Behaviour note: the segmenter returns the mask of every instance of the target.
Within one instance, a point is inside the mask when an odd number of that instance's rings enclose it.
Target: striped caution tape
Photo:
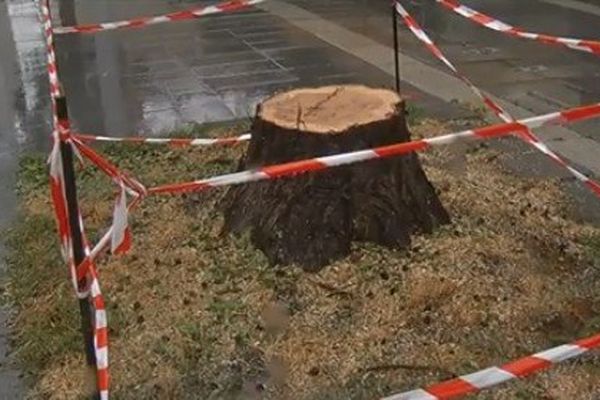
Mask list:
[[[113,233],[111,236],[111,252],[114,254],[125,254],[131,247],[131,233],[128,221],[128,213],[126,193],[124,185],[121,185],[121,189],[115,201],[115,205],[113,213]]]
[[[109,400],[108,347],[107,321],[104,301],[100,288],[93,259],[88,258],[91,253],[87,240],[80,211],[78,209],[80,225],[84,242],[84,248],[88,265],[83,276],[78,274],[79,268],[74,261],[73,243],[70,230],[66,197],[64,174],[60,145],[62,141],[70,135],[68,121],[58,121],[56,98],[62,95],[58,74],[54,44],[54,39],[49,0],[40,0],[44,36],[46,41],[47,69],[49,81],[53,126],[53,144],[49,159],[49,176],[51,197],[58,228],[62,252],[69,267],[74,288],[78,298],[83,299],[88,298],[92,303],[94,312],[93,325],[94,350],[96,362],[96,374],[97,388],[100,395],[100,400]],[[89,278],[90,282],[89,290],[85,288],[81,289],[79,283]],[[68,144],[73,145],[69,140]]]
[[[49,165],[49,180],[51,197],[60,241],[62,255],[70,270],[73,287],[78,298],[86,298],[89,293],[84,290],[80,290],[75,267],[71,234],[66,197],[63,163],[60,147],[63,138],[68,135],[69,127],[68,121],[62,121],[58,120],[56,99],[61,95],[61,90],[57,68],[49,0],[41,0],[40,4],[44,37],[46,43],[47,65],[51,103],[53,129],[52,133],[53,143],[48,161]]]
[[[62,160],[59,147],[55,145],[51,157],[51,182],[62,182],[60,187],[55,188],[56,184],[51,183],[52,195],[59,197],[56,203],[60,211],[59,225],[65,227],[58,229],[65,232],[68,252],[67,263],[71,272],[72,281],[78,298],[90,300],[93,311],[93,341],[96,364],[96,382],[98,391],[101,400],[109,400],[108,343],[107,320],[104,299],[100,290],[94,259],[90,258],[91,254],[80,210],[77,210],[84,246],[86,267],[82,274],[79,266],[75,265],[73,242],[69,222],[66,199],[64,192],[64,180],[55,178],[57,165],[60,169],[60,176],[62,176]],[[65,141],[69,145],[73,146],[74,151],[78,151],[69,137],[69,122],[64,120],[58,120],[60,139]],[[117,201],[115,215],[120,208],[121,202]],[[119,227],[120,220],[115,218],[114,226]],[[82,285],[81,282],[89,282],[89,286]],[[121,197],[125,194],[124,188]],[[123,248],[125,244],[119,244]],[[125,242],[126,236],[123,236]]]
[[[532,33],[510,25],[497,19],[477,11],[462,4],[456,0],[435,0],[440,4],[454,12],[486,28],[499,32],[507,34],[511,36],[535,41],[546,44],[558,45],[569,48],[573,50],[594,54],[600,56],[600,41],[594,40],[587,40],[572,38],[562,37],[539,33]]]
[[[135,196],[144,195],[146,191],[145,187],[135,179],[122,172],[114,165],[100,155],[90,147],[86,145],[75,137],[73,136],[68,137],[72,142],[77,150],[115,182],[118,186],[123,186],[128,193]]]
[[[94,24],[81,25],[69,27],[56,27],[53,31],[57,34],[84,33],[94,33],[111,30],[126,28],[139,28],[169,22],[182,21],[196,19],[208,15],[236,11],[262,2],[265,0],[233,0],[210,6],[199,7],[188,10],[179,11],[159,16],[149,17],[143,17],[127,20]]]
[[[56,98],[60,96],[60,85],[57,72],[56,61],[56,57],[54,49],[54,40],[50,10],[49,0],[40,0],[40,4],[44,38],[45,39],[47,62],[47,73],[49,81],[53,128],[52,134],[53,142],[52,147],[48,161],[49,165],[49,177],[51,197],[61,245],[61,252],[65,261],[68,261],[70,250],[70,233],[68,224],[62,159],[60,153],[60,145],[59,128],[57,114]]]
[[[227,174],[211,178],[190,182],[159,186],[148,189],[148,194],[171,193],[178,193],[207,190],[213,187],[227,186],[276,178],[307,172],[323,170],[334,167],[376,159],[391,157],[418,151],[422,151],[432,147],[451,144],[455,142],[504,136],[516,132],[523,132],[529,129],[533,129],[552,124],[570,123],[600,116],[600,102],[587,106],[579,107],[529,118],[514,122],[498,124],[430,138],[400,143],[364,150],[302,160],[235,173]]]
[[[524,130],[528,127],[532,129],[554,124],[563,124],[576,122],[600,116],[600,103],[569,109],[525,119],[512,123],[504,123],[416,141],[400,143],[371,149],[321,157],[265,167],[259,169],[224,175],[197,181],[163,186],[147,189],[145,194],[172,193],[206,190],[211,187],[225,186],[294,175],[305,172],[322,170],[327,168],[380,158],[385,158],[424,150],[431,147],[451,144],[460,141],[497,137]],[[115,228],[113,224],[90,253],[93,260],[99,253],[111,243]],[[140,203],[144,196],[137,196],[127,208],[129,211]],[[85,276],[87,266],[84,262],[78,269],[78,276]]]
[[[118,235],[131,242],[131,232],[125,232],[125,234],[116,234],[115,231],[119,231],[124,232],[123,225],[119,226],[119,222],[114,216],[115,213],[124,213],[126,217],[127,215],[140,204],[143,198],[142,196],[136,196],[129,204],[125,204],[126,208],[126,213],[122,210],[117,210],[118,207],[123,207],[123,204],[115,200],[115,207],[113,211],[113,223],[87,255],[83,262],[76,268],[77,279],[81,280],[85,278],[89,271],[89,269],[103,250],[107,248],[113,249],[114,236]],[[125,222],[124,226],[128,229],[128,223]],[[128,237],[124,235],[129,235]]]
[[[499,367],[493,367],[424,388],[398,394],[387,397],[381,400],[436,400],[449,399],[477,392],[514,379],[521,378],[546,369],[556,364],[582,355],[600,347],[600,334],[568,344],[562,345],[509,363]]]
[[[74,287],[78,297],[82,298],[86,296],[86,293],[79,291],[77,281],[73,272],[73,254],[71,233],[69,223],[66,198],[64,172],[60,145],[65,135],[68,135],[69,126],[67,121],[58,121],[56,99],[61,95],[61,91],[56,62],[53,31],[49,0],[40,0],[40,4],[44,37],[46,45],[47,63],[47,71],[49,82],[53,128],[52,132],[53,144],[48,160],[49,166],[49,178],[51,198],[59,235],[61,250],[64,259],[70,267]]]
[[[88,297],[93,311],[92,329],[93,327],[93,344],[96,363],[96,369],[97,387],[100,398],[99,400],[108,400],[109,396],[109,378],[108,345],[108,325],[107,316],[104,298],[101,291],[96,266],[93,259],[89,259],[85,275],[81,276],[80,280],[90,280]],[[81,214],[79,214],[79,218],[86,258],[89,258],[91,254],[90,248]]]
[[[474,92],[477,96],[481,98],[485,105],[501,119],[506,122],[513,122],[516,120],[497,103],[487,96],[453,65],[402,5],[396,0],[395,6],[398,13],[403,19],[409,29],[427,48],[431,53],[445,65]],[[594,193],[600,197],[600,185],[580,171],[567,163],[561,156],[554,152],[535,135],[530,129],[519,132],[518,136],[523,140],[547,156],[552,160],[565,169],[573,176],[587,187]]]
[[[131,246],[131,232],[128,223],[127,193],[137,198],[141,198],[146,195],[146,188],[135,179],[123,173],[115,166],[97,153],[92,149],[77,139],[71,138],[75,148],[79,150],[82,154],[107,175],[112,178],[119,188],[119,192],[115,201],[115,206],[113,212],[113,228],[111,234],[111,250],[112,254],[124,254],[130,250]]]
[[[109,375],[108,344],[108,328],[106,311],[104,299],[100,289],[99,282],[95,268],[90,268],[90,275],[92,279],[90,288],[91,300],[94,311],[94,345],[96,364],[97,387],[100,395],[100,400],[109,400],[109,386],[110,388]]]
[[[391,157],[418,151],[422,151],[432,147],[452,144],[456,142],[505,136],[511,133],[523,131],[527,128],[533,129],[556,124],[568,124],[600,116],[600,103],[589,105],[528,118],[512,123],[503,123],[416,141],[393,144],[377,148],[303,160],[235,173],[192,182],[161,186],[147,189],[145,194],[157,194],[176,193],[207,190],[212,187],[225,186],[295,175],[306,172],[322,170],[337,166],[350,164],[374,159]],[[114,231],[114,224],[107,231],[92,250],[89,258],[94,259],[99,255],[101,251],[111,244]],[[141,202],[143,196],[136,196],[127,208],[129,212]],[[85,276],[89,259],[77,268],[79,277]]]
[[[517,122],[500,124],[416,141],[380,147],[373,149],[340,154],[261,168],[258,170],[224,175],[205,180],[182,184],[170,185],[149,189],[147,193],[162,193],[185,192],[196,190],[203,190],[214,187],[238,184],[299,174],[303,172],[316,171],[338,166],[380,158],[385,158],[422,150],[432,147],[451,144],[459,141],[491,138],[552,124],[570,123],[600,116],[600,103],[588,106],[580,107],[526,119]],[[425,400],[449,398],[447,393],[466,394],[520,376],[524,376],[526,371],[523,367],[528,366],[530,373],[545,366],[543,356],[540,352],[538,363],[533,363],[529,359],[506,365],[506,371],[514,371],[513,375],[500,372],[496,369],[490,369],[463,377],[463,381],[443,384],[434,387],[431,392],[420,390],[398,395],[407,397],[391,397],[395,400],[421,399]],[[110,240],[114,231],[118,230],[118,222],[119,218],[115,217],[112,226],[84,263],[80,267],[79,274],[84,275],[98,253]],[[432,397],[435,390],[440,390],[441,396]],[[105,353],[100,352],[102,358]],[[126,195],[122,191],[121,196]]]
[[[82,134],[73,134],[74,137],[85,143],[96,142],[118,142],[125,143],[148,144],[164,144],[176,147],[201,146],[238,144],[247,141],[251,139],[251,134],[248,133],[234,137],[216,138],[157,138],[135,137],[112,137],[92,135]]]
[[[62,158],[60,154],[60,142],[55,138],[49,158],[49,177],[51,197],[60,240],[62,256],[67,261],[70,247],[70,236],[67,216],[67,212],[65,196],[65,188],[63,176],[63,167]]]
[[[399,1],[395,1],[396,12],[401,16],[403,20],[409,29],[426,47],[429,51],[449,69],[471,89],[476,95],[482,99],[486,106],[492,110],[497,115],[506,122],[512,121],[512,117],[488,96],[487,96],[464,75],[460,73],[456,67],[449,60],[415,20],[401,4]]]
[[[57,69],[55,49],[54,48],[54,33],[51,18],[49,0],[41,0],[42,18],[43,28],[46,44],[47,66],[47,70],[49,79],[51,96],[53,100],[61,95],[60,84]],[[55,107],[54,108],[54,114],[56,114]]]

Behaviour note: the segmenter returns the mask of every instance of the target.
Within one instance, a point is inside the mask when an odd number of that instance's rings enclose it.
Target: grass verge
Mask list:
[[[351,255],[316,274],[307,274],[298,269],[269,267],[261,253],[252,248],[247,239],[222,236],[219,206],[225,190],[216,190],[196,195],[148,198],[132,216],[135,247],[129,256],[100,258],[100,279],[107,301],[111,346],[111,366],[114,399],[292,399],[297,400],[372,399],[510,360],[600,330],[600,230],[574,222],[570,217],[570,204],[555,180],[519,179],[504,172],[496,162],[497,153],[483,145],[475,145],[458,158],[451,149],[440,149],[420,156],[427,173],[453,217],[453,223],[428,236],[416,236],[409,251],[396,251],[357,242]],[[20,174],[21,218],[8,234],[10,277],[5,296],[15,306],[14,346],[31,382],[30,399],[84,399],[83,358],[76,303],[56,242],[42,157],[24,159]],[[244,146],[176,149],[145,145],[102,145],[99,151],[146,183],[156,184],[194,179],[235,170]],[[592,399],[600,393],[600,361],[597,353],[534,377],[477,396],[482,399]],[[115,191],[106,178],[88,166],[77,175],[83,214],[91,236],[96,238],[109,223]],[[434,121],[413,122],[415,136],[431,136],[442,133],[446,127]],[[242,128],[212,126],[207,130],[192,129],[184,134],[224,136]]]

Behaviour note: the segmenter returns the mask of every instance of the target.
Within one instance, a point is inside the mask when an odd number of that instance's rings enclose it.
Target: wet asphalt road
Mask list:
[[[357,82],[391,87],[392,78],[368,63],[332,46],[264,11],[253,9],[241,13],[129,31],[116,31],[84,36],[65,36],[57,39],[58,61],[75,127],[82,132],[112,135],[156,135],[187,123],[226,120],[251,116],[256,103],[274,91],[299,86]],[[436,6],[432,0],[414,0],[406,2],[419,21],[463,71],[478,85],[492,93],[537,113],[600,100],[600,58],[512,39],[476,26]],[[16,201],[13,189],[18,153],[30,151],[47,151],[50,120],[44,49],[35,6],[31,0],[0,0],[0,228],[14,218]],[[532,30],[583,38],[600,37],[600,15],[549,4],[542,0],[467,0],[466,4]],[[357,0],[286,0],[328,20],[386,45],[391,45],[389,1]],[[133,1],[95,0],[64,0],[54,11],[56,22],[66,24],[96,22],[166,12],[212,1],[141,0]],[[6,346],[0,325],[0,399],[17,397],[13,391],[15,371],[7,367]],[[431,113],[448,117],[459,110],[404,84],[404,91]],[[413,57],[441,69],[435,60],[419,46],[410,33],[402,29],[399,36],[402,49]],[[578,125],[577,132],[600,141],[597,122]],[[599,1],[581,2],[600,8]]]

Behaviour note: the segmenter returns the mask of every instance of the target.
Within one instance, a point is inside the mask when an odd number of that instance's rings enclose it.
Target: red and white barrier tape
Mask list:
[[[126,199],[126,191],[124,186],[122,184],[121,190],[116,199],[113,215],[113,231],[111,239],[111,252],[114,254],[125,254],[131,247],[131,232],[128,223],[128,211]]]
[[[415,20],[400,3],[396,0],[396,10],[403,19],[410,30],[428,49],[433,55],[441,61],[479,97],[483,100],[484,104],[501,119],[506,122],[514,122],[515,120],[511,115],[478,88],[450,62]],[[600,184],[599,184],[566,162],[563,158],[553,151],[546,145],[530,130],[520,131],[520,138],[531,145],[568,171],[573,176],[600,197]]]
[[[399,1],[395,1],[396,12],[401,16],[403,20],[411,32],[426,46],[429,51],[449,69],[471,89],[477,96],[481,98],[486,105],[490,109],[503,120],[506,122],[512,121],[512,117],[490,98],[487,96],[464,75],[460,73],[456,67],[448,60],[439,48],[424,31],[416,21],[400,3]]]
[[[568,344],[560,346],[511,362],[499,367],[493,367],[424,388],[398,394],[387,397],[381,400],[438,400],[449,399],[474,393],[511,380],[525,377],[548,368],[555,364],[577,357],[592,350],[600,347],[600,334]]]
[[[52,133],[53,139],[53,143],[51,152],[48,161],[50,166],[49,171],[49,176],[51,195],[55,217],[57,224],[61,246],[61,251],[64,259],[68,262],[70,251],[70,233],[68,224],[63,173],[63,168],[62,159],[60,153],[60,142],[58,120],[56,112],[56,97],[60,96],[60,85],[57,72],[51,16],[50,11],[49,0],[40,0],[43,30],[46,45],[47,63],[47,72],[49,80],[53,129]]]
[[[76,294],[79,299],[86,299],[89,295],[89,290],[79,284],[85,277],[78,279],[74,255],[74,251],[67,203],[66,198],[66,186],[63,179],[63,172],[62,155],[60,151],[60,142],[57,142],[52,151],[50,161],[50,172],[51,190],[53,199],[56,203],[55,210],[57,213],[57,221],[59,225],[59,232],[61,236],[66,235],[64,240],[66,244],[65,251],[67,252],[65,260],[69,268],[73,286]],[[68,137],[70,126],[68,121],[58,119],[59,138],[62,142],[66,136]],[[67,145],[71,146],[75,154],[80,155],[70,141],[66,141]],[[80,225],[81,227],[83,222],[80,214],[79,216]],[[89,249],[85,248],[86,254]]]
[[[328,156],[265,167],[259,169],[218,176],[208,179],[185,183],[155,187],[147,190],[147,194],[158,193],[169,193],[207,190],[212,187],[232,185],[299,174],[305,172],[322,170],[336,166],[360,162],[372,159],[385,158],[425,150],[431,147],[446,145],[461,141],[498,137],[529,128],[535,128],[555,124],[567,124],[600,116],[600,103],[579,107],[520,120],[512,123],[505,123],[409,142],[400,143],[377,148]],[[111,244],[115,228],[113,224],[92,250],[89,257],[93,261],[102,250]],[[84,277],[87,270],[87,264],[91,260],[87,260],[78,267],[78,277]],[[127,208],[129,212],[141,202],[142,196],[136,196]]]
[[[436,0],[437,2],[456,13],[486,28],[516,37],[535,41],[546,44],[558,45],[569,48],[573,50],[594,54],[600,56],[600,41],[561,37],[544,34],[528,32],[516,27],[510,25],[497,19],[472,9],[460,3],[456,0]]]
[[[207,15],[235,11],[263,2],[264,0],[233,0],[210,6],[198,7],[193,9],[175,12],[159,16],[151,17],[143,17],[127,20],[94,24],[81,25],[69,27],[56,27],[53,31],[57,34],[82,33],[93,33],[124,28],[139,28],[162,23],[196,19]]]
[[[116,197],[113,215],[113,228],[111,231],[111,250],[112,254],[123,254],[129,251],[131,247],[131,232],[128,223],[128,210],[126,198],[128,192],[136,198],[140,198],[146,195],[146,188],[135,179],[121,172],[118,168],[98,154],[92,149],[77,139],[71,138],[75,148],[79,151],[102,171],[112,178],[119,188],[119,192]]]
[[[600,102],[587,106],[579,107],[525,119],[515,122],[505,123],[424,139],[385,146],[364,150],[308,159],[270,166],[261,167],[257,169],[223,175],[196,181],[160,186],[148,189],[148,194],[189,192],[206,190],[213,187],[226,186],[277,178],[306,172],[317,171],[339,166],[370,160],[395,156],[417,151],[422,151],[434,146],[447,145],[455,142],[504,136],[516,132],[520,132],[552,124],[570,123],[600,116]]]
[[[49,177],[51,197],[61,245],[61,251],[64,259],[71,267],[72,263],[72,243],[69,224],[65,189],[63,163],[60,151],[61,135],[68,130],[68,123],[61,123],[58,119],[57,113],[56,98],[61,95],[61,91],[56,62],[53,31],[49,0],[40,0],[40,5],[42,18],[43,32],[46,44],[47,64],[47,71],[49,82],[53,130],[52,131],[53,142],[51,152],[48,160],[49,166]],[[78,296],[81,297],[83,294],[79,292],[75,278],[72,272],[73,283]]]
[[[73,255],[72,240],[67,207],[63,163],[60,146],[63,136],[68,134],[69,126],[68,122],[59,121],[57,114],[56,98],[61,95],[54,46],[54,40],[49,0],[41,0],[40,4],[42,17],[43,31],[46,43],[47,63],[47,72],[49,80],[53,129],[52,133],[53,141],[51,152],[48,160],[49,166],[49,179],[51,196],[63,257],[69,268],[74,289],[78,298],[85,298],[88,293],[79,289]]]
[[[83,299],[89,297],[94,309],[93,327],[94,349],[96,361],[96,368],[97,388],[100,395],[100,400],[108,400],[109,381],[108,368],[108,338],[106,312],[93,260],[89,262],[84,275],[80,277],[78,273],[79,267],[74,263],[73,244],[69,223],[62,156],[60,150],[60,142],[70,134],[68,121],[59,121],[57,115],[56,98],[61,95],[61,91],[56,62],[53,31],[49,0],[40,0],[48,64],[47,69],[49,78],[53,125],[53,145],[49,159],[50,168],[50,183],[51,195],[60,238],[62,251],[70,270],[74,288],[78,298]],[[88,257],[91,253],[85,236],[82,218],[79,212],[80,225],[85,245],[85,252]],[[79,283],[87,277],[90,277],[91,284],[89,290],[80,290]],[[77,153],[75,147],[73,152]],[[69,140],[69,145],[73,144]]]
[[[51,18],[49,0],[41,0],[42,18],[44,34],[46,43],[47,63],[47,69],[50,86],[50,92],[53,100],[61,95],[56,62],[56,56],[54,46],[54,33]]]
[[[96,363],[96,367],[97,389],[100,396],[100,400],[108,400],[109,396],[108,341],[108,324],[104,298],[101,292],[95,263],[93,259],[89,259],[85,273],[79,279],[84,280],[89,280],[89,299],[93,312],[93,344]],[[91,253],[83,221],[80,213],[79,218],[86,257],[87,260],[90,257]]]
[[[115,235],[115,230],[119,230],[124,231],[123,227],[115,229],[115,223],[114,214],[113,215],[113,223],[97,243],[87,255],[83,262],[76,268],[77,279],[84,279],[88,271],[88,270],[95,261],[99,254],[106,248],[112,247],[113,238]],[[133,198],[129,205],[126,205],[127,209],[127,217],[130,212],[140,204],[143,197],[138,196]],[[131,236],[119,235],[120,237],[124,237],[130,240]],[[113,213],[120,213],[124,212],[122,210],[118,211],[114,210]],[[115,202],[115,208],[119,205]],[[130,234],[130,232],[126,232],[125,235]],[[125,229],[129,229],[127,224]]]
[[[108,374],[108,339],[106,314],[104,300],[101,293],[94,261],[90,258],[91,252],[88,244],[80,211],[78,216],[84,244],[84,249],[86,256],[86,267],[84,273],[80,273],[80,267],[75,264],[73,243],[69,223],[64,182],[62,178],[62,158],[60,152],[60,146],[58,142],[54,147],[50,158],[51,184],[52,196],[56,199],[55,203],[61,236],[65,235],[66,249],[68,253],[67,261],[71,274],[72,281],[77,297],[81,299],[88,298],[93,308],[93,329],[94,351],[96,362],[96,369],[97,387],[101,400],[108,400],[109,379]],[[69,121],[59,120],[60,138],[68,137]],[[89,289],[81,289],[80,282],[90,281]],[[71,141],[67,139],[68,144],[76,150]]]
[[[100,400],[109,400],[109,386],[110,388],[109,375],[108,346],[108,331],[106,310],[103,296],[101,292],[97,275],[95,268],[90,268],[89,272],[92,279],[90,288],[91,300],[94,311],[94,346],[96,362],[96,368],[97,386],[100,396]]]
[[[176,147],[199,146],[222,145],[236,144],[247,141],[251,139],[251,134],[244,134],[236,137],[214,138],[157,138],[135,137],[115,137],[99,136],[83,134],[73,134],[73,136],[83,142],[89,143],[92,142],[117,142],[143,144],[164,144]]]
[[[63,173],[63,166],[58,139],[54,139],[53,146],[49,158],[49,176],[51,196],[55,217],[57,224],[62,254],[65,261],[69,258],[70,238],[65,197]]]
[[[146,191],[145,187],[135,179],[120,171],[118,168],[101,156],[91,148],[73,136],[70,137],[70,138],[76,149],[89,160],[108,176],[119,186],[123,186],[131,194],[135,196],[141,196],[145,195]]]

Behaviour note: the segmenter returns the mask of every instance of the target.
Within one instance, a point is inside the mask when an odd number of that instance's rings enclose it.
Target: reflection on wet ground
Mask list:
[[[543,45],[535,42],[515,39],[480,27],[456,15],[428,0],[407,0],[402,2],[454,64],[479,87],[535,114],[552,112],[557,110],[600,101],[600,58],[562,48]],[[563,7],[542,0],[523,1],[517,0],[464,0],[464,4],[515,25],[524,27],[532,31],[551,33],[555,35],[588,39],[600,38],[596,27],[600,25],[600,7],[594,7],[595,13],[586,13]],[[321,17],[388,46],[392,46],[390,34],[391,8],[389,2],[371,2],[367,0],[286,0]],[[493,144],[503,151],[502,163],[510,170],[520,175],[569,177],[565,173],[538,153],[517,142],[507,140]],[[581,217],[589,221],[600,222],[600,213],[597,198],[567,177],[568,185]],[[401,51],[424,63],[446,71],[401,23],[399,38]],[[600,120],[596,119],[569,126],[584,137],[600,142]],[[589,173],[589,169],[574,162],[579,169]],[[600,6],[599,2],[589,1],[590,5]]]
[[[558,109],[600,101],[600,58],[562,48],[542,45],[535,42],[520,40],[482,28],[452,13],[429,0],[412,0],[404,2],[412,14],[462,72],[481,88],[537,114],[554,111]],[[465,0],[464,4],[517,26],[521,26],[535,32],[544,32],[562,36],[590,39],[599,38],[600,16],[580,12],[539,1],[503,0]],[[371,2],[364,0],[288,0],[324,18],[390,46],[390,8],[387,2]],[[428,64],[442,68],[402,24],[400,35],[400,44],[402,51]],[[600,126],[597,120],[577,125],[581,134],[600,142],[600,137],[595,133]],[[588,2],[599,6],[599,2]]]
[[[40,46],[39,35],[39,26],[33,2],[24,1],[22,2],[0,3],[0,230],[3,230],[14,216],[16,208],[16,197],[14,193],[15,174],[18,162],[18,152],[25,147],[31,132],[44,133],[44,103],[46,96],[41,95],[39,86],[40,76],[43,72],[43,50]],[[18,372],[9,360],[8,339],[6,327],[8,311],[0,307],[0,399],[14,399],[21,398],[22,389]],[[1,259],[3,252],[3,244],[0,239],[0,282],[5,274],[5,267]]]
[[[94,36],[65,36],[57,39],[59,63],[75,124],[81,131],[113,134],[152,133],[168,130],[187,122],[219,121],[250,116],[257,102],[274,91],[296,86],[343,82],[365,82],[378,85],[389,84],[389,77],[337,49],[330,48],[307,33],[287,26],[284,22],[262,11],[254,9],[240,13],[213,17],[203,20],[150,27],[143,30],[105,32]],[[113,3],[106,1],[104,10],[96,3],[95,20],[109,20],[115,13]]]

